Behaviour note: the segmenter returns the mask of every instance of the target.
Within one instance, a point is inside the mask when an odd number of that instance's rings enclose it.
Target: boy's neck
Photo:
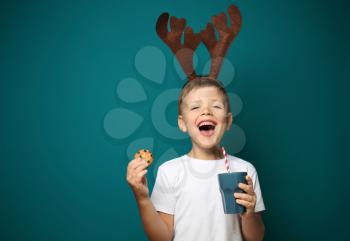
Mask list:
[[[199,149],[192,147],[191,151],[188,154],[188,156],[196,159],[209,160],[216,160],[224,158],[223,155],[222,151],[220,147],[214,147],[211,149]]]

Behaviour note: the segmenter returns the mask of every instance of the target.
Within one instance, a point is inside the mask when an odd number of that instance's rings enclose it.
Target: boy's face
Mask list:
[[[227,106],[225,106],[224,96],[221,93],[216,87],[202,87],[190,91],[184,99],[181,107],[182,109],[182,115],[178,115],[178,124],[180,129],[184,132],[188,132],[192,142],[192,145],[197,148],[206,149],[210,149],[219,145],[225,131],[229,129],[232,123],[232,114],[227,112]]]

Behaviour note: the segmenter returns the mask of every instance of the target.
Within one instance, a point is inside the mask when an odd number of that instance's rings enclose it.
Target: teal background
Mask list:
[[[199,31],[213,14],[225,10],[231,1],[194,0],[159,1],[11,1],[1,4],[0,15],[1,140],[0,185],[1,189],[0,208],[0,239],[5,241],[18,240],[85,240],[146,240],[133,196],[125,180],[125,172],[128,161],[126,151],[129,142],[140,136],[154,136],[156,140],[155,155],[172,146],[181,154],[189,150],[189,142],[167,140],[155,131],[148,115],[147,104],[125,104],[116,96],[115,89],[119,80],[128,77],[136,78],[144,85],[150,102],[164,89],[182,86],[169,64],[164,85],[158,85],[148,81],[137,73],[134,66],[134,56],[141,47],[152,45],[162,48],[169,61],[173,56],[155,34],[154,27],[156,19],[161,12],[168,11],[173,15],[186,17],[189,24]],[[247,135],[246,147],[237,155],[255,164],[258,171],[267,210],[263,215],[266,226],[265,240],[344,240],[348,237],[349,163],[349,41],[349,5],[348,1],[284,0],[258,1],[236,0],[243,16],[243,28],[230,50],[228,57],[234,64],[237,76],[230,86],[244,101],[244,110],[235,120]],[[109,137],[103,129],[103,118],[108,111],[121,106],[145,115],[146,120],[137,132],[125,140],[116,140]],[[176,106],[172,105],[168,114],[171,121],[176,119]],[[205,48],[199,48],[198,54],[207,59]]]

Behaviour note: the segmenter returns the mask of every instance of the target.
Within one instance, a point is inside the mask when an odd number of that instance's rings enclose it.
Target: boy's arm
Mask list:
[[[146,177],[147,169],[146,169],[148,165],[147,162],[139,158],[138,158],[131,161],[128,166],[127,171],[127,180],[134,194],[139,210],[144,228],[146,234],[151,241],[171,241],[173,236],[173,215],[162,213],[158,213],[154,207],[149,197],[149,191]]]
[[[250,213],[246,213],[241,216],[242,226],[242,231],[244,239],[244,240],[249,241],[259,241],[263,240],[265,228],[262,218],[260,213],[254,213],[248,214]]]
[[[151,241],[171,241],[173,237],[173,215],[168,214],[156,211],[150,199],[148,198],[144,200],[137,200],[137,203],[141,217],[145,232]]]
[[[252,180],[250,176],[245,176],[248,184],[240,183],[239,186],[245,193],[233,193],[237,203],[244,206],[246,210],[241,216],[242,233],[243,233],[244,240],[249,241],[259,241],[263,240],[265,229],[265,227],[260,213],[255,213],[256,195],[253,188],[253,184]]]

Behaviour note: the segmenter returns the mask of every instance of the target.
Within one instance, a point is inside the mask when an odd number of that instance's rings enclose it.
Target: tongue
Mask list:
[[[210,136],[214,134],[214,130],[212,129],[208,129],[210,130],[201,130],[200,133],[205,136]]]

